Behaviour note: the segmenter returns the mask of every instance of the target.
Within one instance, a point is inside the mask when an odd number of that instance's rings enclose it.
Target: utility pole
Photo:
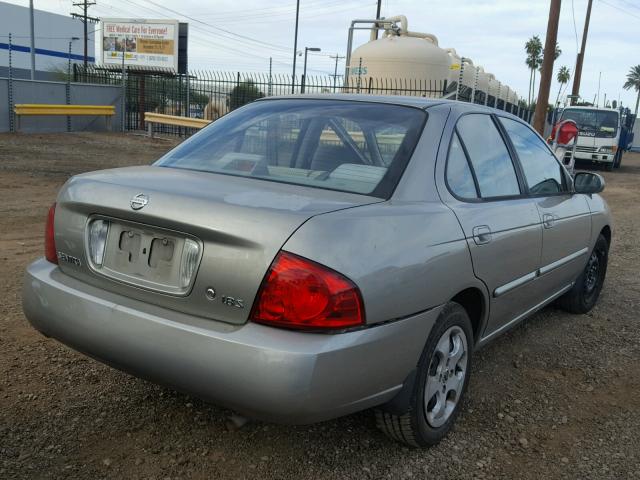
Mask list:
[[[30,0],[29,4],[30,14],[30,52],[31,72],[30,76],[31,80],[35,80],[35,44],[34,21],[34,7],[33,0]]]
[[[538,96],[536,104],[534,123],[534,128],[540,135],[544,135],[544,129],[550,88],[553,72],[554,61],[560,12],[561,6],[561,0],[551,0],[544,52],[542,67],[540,77],[540,83]]]
[[[382,0],[377,0],[377,4],[376,19],[379,19],[381,15],[381,6]],[[375,37],[377,40],[378,36],[378,32],[377,28],[376,28],[375,33]],[[376,27],[379,26],[376,23]]]
[[[333,92],[335,93],[336,90],[337,74],[338,61],[345,58],[345,56],[339,56],[336,52],[336,56],[330,56],[330,58],[335,59],[335,67],[333,77]]]
[[[292,94],[295,93],[295,82],[296,68],[297,46],[298,34],[299,14],[300,0],[296,0],[296,15],[295,24],[294,45],[293,60],[292,83]]]
[[[582,70],[587,39],[591,13],[593,0],[588,0],[588,4],[587,9],[580,51],[577,56],[572,92],[571,106],[572,104],[573,106],[579,97],[579,93],[580,87]]]
[[[83,0],[79,3],[73,3],[73,6],[77,6],[82,8],[83,14],[78,14],[72,13],[71,16],[75,18],[79,18],[83,21],[84,33],[84,59],[83,63],[85,68],[87,67],[88,57],[88,22],[91,21],[96,23],[99,22],[99,18],[89,17],[88,14],[88,8],[96,4],[97,3],[87,0]]]

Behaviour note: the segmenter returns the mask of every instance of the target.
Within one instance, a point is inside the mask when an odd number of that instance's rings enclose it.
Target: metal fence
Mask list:
[[[429,81],[414,79],[381,79],[358,75],[351,75],[346,82],[336,77],[302,76],[293,80],[291,76],[286,74],[198,71],[190,71],[187,76],[168,71],[121,68],[121,69],[74,65],[73,82],[119,85],[126,92],[123,125],[128,130],[145,130],[144,112],[151,112],[213,120],[247,103],[266,96],[297,94],[345,93],[385,95],[405,95],[429,98],[455,98],[496,107],[508,111],[528,120],[529,112],[521,107],[490,96],[485,99],[484,93],[462,86],[458,88],[455,83],[447,85],[447,81]],[[183,127],[157,126],[159,133],[187,135],[193,133]]]

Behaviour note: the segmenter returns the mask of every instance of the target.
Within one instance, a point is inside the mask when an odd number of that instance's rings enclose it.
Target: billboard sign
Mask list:
[[[125,19],[102,19],[101,40],[102,64],[122,65],[124,53],[124,64],[130,67],[163,68],[178,70],[179,22],[175,20]]]

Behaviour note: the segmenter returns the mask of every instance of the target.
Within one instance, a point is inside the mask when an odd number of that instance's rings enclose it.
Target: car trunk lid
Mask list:
[[[257,291],[268,268],[280,248],[298,227],[313,216],[337,210],[383,201],[374,197],[271,182],[262,180],[186,170],[151,166],[108,170],[76,176],[67,183],[59,195],[55,219],[56,243],[61,269],[67,274],[100,288],[179,311],[237,324],[246,323]],[[94,218],[109,222],[103,267],[91,262],[88,248],[89,224]],[[195,242],[199,245],[197,268],[194,279],[187,287],[179,283],[179,265],[187,242]]]

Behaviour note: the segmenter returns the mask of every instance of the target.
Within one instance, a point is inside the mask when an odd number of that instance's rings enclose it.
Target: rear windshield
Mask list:
[[[618,125],[618,112],[611,110],[603,110],[571,109],[569,108],[564,110],[561,116],[561,120],[574,120],[581,134],[603,138],[612,138],[617,135]]]
[[[426,119],[426,112],[416,108],[385,104],[332,100],[295,99],[259,101],[226,115],[181,144],[158,161],[158,166],[188,169],[232,175],[389,198],[406,166]]]

